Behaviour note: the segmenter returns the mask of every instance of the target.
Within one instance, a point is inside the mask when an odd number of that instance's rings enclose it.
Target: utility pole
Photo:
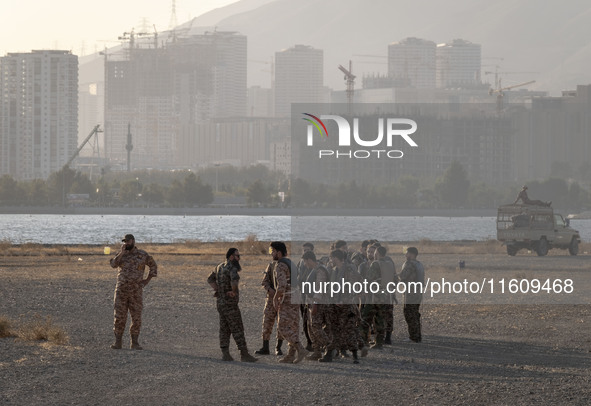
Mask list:
[[[127,143],[125,147],[127,151],[127,170],[129,173],[131,169],[131,165],[130,158],[132,149],[133,151],[132,139],[132,135],[130,131],[130,123],[128,123]]]

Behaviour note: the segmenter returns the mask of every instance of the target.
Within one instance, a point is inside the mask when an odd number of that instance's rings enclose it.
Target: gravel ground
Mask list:
[[[217,338],[218,322],[214,299],[204,279],[223,255],[201,255],[160,252],[154,255],[159,265],[159,276],[145,290],[141,341],[144,351],[108,349],[112,339],[112,302],[115,274],[96,247],[79,247],[51,254],[0,256],[0,315],[15,320],[33,315],[49,316],[69,334],[68,345],[20,341],[13,338],[0,339],[0,405],[131,404],[180,405],[188,404],[287,405],[395,404],[420,405],[500,405],[521,404],[536,405],[591,405],[591,306],[584,299],[578,304],[447,304],[427,303],[422,307],[423,343],[405,343],[406,329],[400,305],[395,308],[394,344],[372,352],[356,366],[351,359],[339,359],[330,364],[306,361],[296,365],[278,364],[276,356],[262,356],[256,364],[222,362]],[[582,287],[591,276],[589,256],[570,257],[561,252],[541,258],[521,253],[515,258],[499,253],[473,254],[462,251],[461,256],[467,265],[466,275],[499,271],[526,279],[536,275],[578,275],[577,287]],[[259,283],[268,258],[261,255],[243,255],[241,306],[249,349],[253,352],[261,346],[260,331],[264,295]],[[425,253],[419,256],[426,266],[427,275],[457,274],[458,254]],[[394,258],[398,265],[404,259],[399,255]],[[238,352],[233,345],[231,352],[238,359]],[[228,247],[219,245],[220,254]]]

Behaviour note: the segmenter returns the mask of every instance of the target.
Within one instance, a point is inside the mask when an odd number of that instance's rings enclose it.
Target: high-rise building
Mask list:
[[[161,47],[142,48],[137,42],[131,43],[126,58],[106,61],[105,150],[107,157],[122,164],[127,158],[126,144],[129,123],[131,129],[133,149],[131,155],[131,168],[175,167],[182,152],[178,147],[198,137],[198,124],[214,119],[246,116],[247,105],[246,70],[246,37],[232,32],[216,32],[179,38]]]
[[[436,50],[436,64],[437,68],[436,77],[436,84],[438,88],[456,88],[477,86],[481,84],[481,45],[472,43],[468,41],[460,39],[455,39],[450,43],[446,43],[438,44]]]
[[[393,43],[388,46],[388,76],[397,81],[411,87],[420,88],[435,88],[436,82],[436,44],[432,41],[411,37],[398,42]]]
[[[69,51],[53,50],[42,50],[29,53],[10,53],[0,59],[0,174],[7,174],[18,180],[37,179],[47,179],[52,172],[60,170],[74,154],[77,149],[78,117],[78,57]]]
[[[275,53],[275,117],[286,117],[291,115],[291,103],[320,103],[325,101],[325,92],[323,86],[323,64],[324,60],[323,51],[306,45],[298,45]]]

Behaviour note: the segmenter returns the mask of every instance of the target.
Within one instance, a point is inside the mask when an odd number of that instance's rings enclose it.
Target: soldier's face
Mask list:
[[[271,247],[270,250],[270,252],[272,256],[273,260],[280,260],[279,255],[277,250],[274,249],[276,248]]]
[[[230,260],[237,262],[241,261],[240,260],[240,255],[239,251],[235,251],[230,257]]]
[[[371,247],[368,247],[367,250],[367,255],[368,259],[373,260],[374,258],[374,256],[375,248]]]
[[[126,250],[130,250],[133,249],[135,241],[134,239],[129,239],[125,241],[125,248]]]
[[[336,257],[331,257],[330,260],[332,264],[336,267],[341,267],[341,266],[343,263],[343,261],[341,261]]]

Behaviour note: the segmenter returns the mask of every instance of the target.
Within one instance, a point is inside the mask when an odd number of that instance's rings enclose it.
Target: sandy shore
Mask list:
[[[451,305],[428,301],[422,308],[424,343],[405,344],[406,331],[401,305],[395,308],[394,345],[372,352],[356,366],[347,358],[328,364],[306,361],[297,365],[278,364],[275,356],[262,356],[256,364],[222,362],[217,335],[218,323],[215,303],[205,279],[224,254],[229,243],[143,246],[159,263],[159,276],[144,291],[145,308],[141,339],[145,351],[112,351],[112,298],[116,275],[101,247],[73,246],[65,247],[3,246],[0,255],[0,315],[15,320],[37,314],[50,317],[70,335],[68,345],[20,341],[13,338],[0,338],[0,404],[17,405],[191,404],[338,405],[344,404],[473,405],[480,404],[591,405],[591,309],[588,292],[591,275],[591,244],[581,244],[581,255],[573,258],[561,250],[542,258],[523,252],[510,258],[497,243],[417,243],[428,275],[460,279],[481,277],[519,279],[574,278],[576,291],[582,293],[565,304],[556,304],[558,298],[519,299],[522,304],[511,304],[509,299],[498,299],[496,303],[483,303],[484,298],[454,298]],[[264,297],[260,282],[262,271],[271,258],[263,253],[266,243],[237,243],[243,254],[241,306],[249,348],[253,352],[261,346],[260,329]],[[398,268],[403,261],[402,246],[390,246],[390,250]],[[466,269],[458,269],[458,260],[466,261]]]

